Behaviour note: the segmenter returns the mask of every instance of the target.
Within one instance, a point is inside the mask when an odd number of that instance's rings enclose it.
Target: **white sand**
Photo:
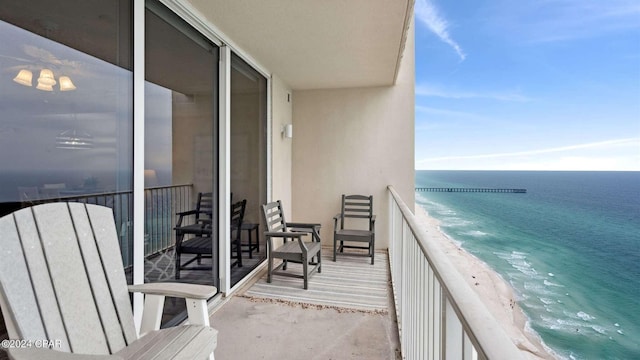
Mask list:
[[[509,284],[486,264],[479,259],[458,246],[439,229],[439,221],[427,215],[427,211],[416,205],[416,216],[429,236],[428,240],[437,244],[449,257],[460,273],[477,293],[490,312],[511,338],[516,346],[523,351],[526,359],[555,359],[542,344],[537,334],[527,330],[527,318],[516,302],[513,290]]]

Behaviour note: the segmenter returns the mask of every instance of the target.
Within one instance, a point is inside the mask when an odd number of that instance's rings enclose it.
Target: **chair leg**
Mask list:
[[[308,260],[307,256],[303,256],[302,260],[303,266],[303,273],[304,285],[304,289],[307,290],[308,288]]]
[[[318,273],[321,273],[322,261],[321,252],[321,248],[318,252],[317,256],[318,258]]]
[[[371,244],[370,249],[371,247],[371,265],[374,265],[375,249],[375,234],[373,238],[372,236]]]
[[[252,233],[250,229],[248,232],[249,254],[249,258],[252,259],[253,246],[252,243]]]
[[[259,234],[258,227],[255,227],[256,241],[256,252],[259,253],[260,253],[260,249]]]
[[[241,237],[239,236],[237,240],[237,251],[238,263],[238,267],[243,267],[242,260],[242,252],[241,241]]]
[[[268,271],[267,282],[270,283],[271,283],[272,272],[273,264],[273,258],[270,253],[268,257]]]
[[[180,252],[176,251],[175,254],[175,279],[178,280],[180,279],[180,266],[181,268],[180,261]]]
[[[334,235],[333,248],[333,261],[336,262],[336,246],[337,242],[335,237],[335,233]]]

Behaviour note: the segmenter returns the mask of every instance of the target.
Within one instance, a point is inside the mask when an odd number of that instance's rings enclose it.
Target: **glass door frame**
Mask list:
[[[212,25],[203,21],[191,6],[186,6],[181,0],[157,0],[179,16],[212,42],[219,47],[220,61],[219,59],[218,140],[217,174],[218,178],[218,218],[219,257],[218,261],[220,280],[219,292],[214,299],[223,295],[228,296],[245,283],[241,281],[231,288],[231,274],[228,266],[231,256],[229,242],[221,239],[229,239],[230,219],[229,209],[230,205],[230,133],[231,109],[230,105],[231,51],[240,57],[267,79],[266,104],[267,139],[266,144],[266,189],[268,202],[272,196],[272,151],[271,74]],[[133,5],[133,148],[133,284],[144,284],[144,204],[145,116],[144,106],[145,102],[145,0],[134,0]],[[136,292],[133,296],[133,309],[135,324],[138,329],[142,319],[143,295]],[[265,266],[265,261],[244,279],[250,278]]]

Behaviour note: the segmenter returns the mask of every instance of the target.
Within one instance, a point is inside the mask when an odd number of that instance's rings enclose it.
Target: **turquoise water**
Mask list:
[[[640,359],[640,172],[517,172],[475,171],[416,171],[416,187],[462,187],[527,188],[527,194],[416,192],[416,202],[441,222],[442,230],[467,250],[488,264],[513,286],[520,305],[529,318],[530,327],[539,334],[545,344],[562,359]]]

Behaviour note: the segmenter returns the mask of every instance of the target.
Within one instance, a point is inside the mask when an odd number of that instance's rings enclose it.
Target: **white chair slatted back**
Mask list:
[[[88,354],[104,354],[115,353],[137,339],[129,298],[112,210],[106,207],[79,203],[50,203],[19,210],[0,219],[0,296],[3,306],[3,313],[8,324],[9,337],[17,339],[43,340],[61,340],[63,351]]]

